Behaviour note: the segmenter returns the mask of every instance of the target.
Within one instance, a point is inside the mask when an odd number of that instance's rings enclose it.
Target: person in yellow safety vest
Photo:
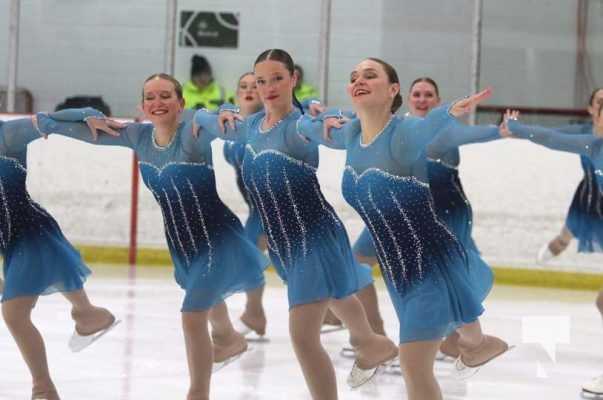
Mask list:
[[[316,116],[326,109],[319,97],[319,94],[317,90],[303,80],[303,68],[295,63],[294,70],[297,74],[297,82],[294,88],[294,96],[300,103],[305,112],[309,112],[312,116]]]
[[[304,100],[311,99],[319,99],[319,94],[317,90],[313,87],[304,81],[303,76],[303,71],[302,67],[296,64],[294,67],[297,72],[298,77],[296,85],[294,89],[294,95],[300,102]]]
[[[214,79],[211,67],[206,58],[200,55],[193,55],[191,62],[191,71],[190,78],[185,84],[183,88],[183,97],[185,101],[185,107],[194,109],[205,108],[211,111],[217,110],[219,106],[225,103],[234,103],[234,94],[220,86]]]

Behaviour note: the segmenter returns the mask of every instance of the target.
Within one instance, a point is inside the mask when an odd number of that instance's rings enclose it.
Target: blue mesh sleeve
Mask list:
[[[237,141],[246,141],[246,134],[245,123],[235,119],[235,129],[233,130],[227,122],[226,125],[226,133],[221,132],[218,125],[219,115],[215,113],[212,113],[205,109],[200,109],[195,113],[194,120],[201,128],[199,135],[201,135],[205,133],[224,140]],[[234,111],[227,108],[222,109],[220,110],[229,111]]]
[[[95,109],[90,107],[85,107],[87,108],[66,109],[50,113],[50,117],[56,121],[63,121],[70,122],[85,121],[89,118],[106,119],[108,118],[101,112]]]
[[[38,127],[41,132],[45,134],[58,134],[89,143],[93,144],[104,145],[123,146],[133,148],[136,146],[140,137],[139,131],[139,127],[150,124],[128,123],[126,128],[114,130],[119,132],[121,136],[112,136],[100,131],[98,140],[94,141],[89,126],[84,122],[65,122],[54,119],[55,114],[70,110],[62,110],[55,113],[48,114],[40,113],[37,114]],[[65,115],[59,115],[59,118],[65,118]],[[83,118],[80,113],[80,121]]]
[[[556,150],[574,153],[591,157],[594,150],[597,150],[600,146],[601,139],[591,134],[572,134],[570,135],[562,133],[557,130],[534,125],[526,125],[514,120],[509,120],[508,125],[511,132],[521,138],[524,138],[551,149]]]
[[[0,150],[0,154],[7,156],[10,156],[24,150],[28,143],[41,137],[40,133],[36,129],[32,123],[31,118],[21,118],[4,122],[0,122],[0,131],[1,135]]]
[[[429,144],[427,148],[427,156],[431,158],[436,159],[441,157],[448,152],[464,144],[477,143],[481,143],[499,139],[501,138],[498,126],[470,126],[459,124],[456,120],[452,120],[443,126],[436,136]]]

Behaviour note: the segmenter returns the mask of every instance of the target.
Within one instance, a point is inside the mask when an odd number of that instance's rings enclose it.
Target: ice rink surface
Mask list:
[[[94,273],[85,286],[93,303],[110,308],[122,322],[105,336],[80,353],[71,353],[66,344],[74,326],[70,318],[68,303],[59,294],[41,298],[35,308],[34,319],[45,338],[51,373],[63,400],[113,400],[186,399],[188,377],[179,310],[183,294],[174,281],[168,268],[139,268],[134,277],[124,266],[94,266]],[[502,286],[495,286],[485,303],[486,311],[481,321],[485,331],[500,336],[517,347],[483,368],[469,380],[459,382],[451,376],[452,363],[436,362],[436,374],[446,399],[531,400],[563,400],[580,398],[580,386],[586,380],[603,373],[603,324],[594,304],[595,292]],[[212,376],[212,399],[229,400],[310,400],[288,338],[286,289],[270,271],[264,302],[268,318],[267,343],[250,343],[252,349],[235,361]],[[376,399],[406,399],[402,375],[389,372],[379,375],[357,390],[352,390],[344,383],[354,360],[340,355],[340,350],[347,342],[347,330],[322,335],[322,340],[335,365],[339,388],[339,398],[345,400]],[[30,395],[30,378],[19,352],[4,324],[0,324],[0,400],[28,399]],[[378,283],[381,308],[389,335],[397,341],[397,320],[382,281]],[[238,318],[243,308],[244,295],[235,295],[228,300],[232,319]]]

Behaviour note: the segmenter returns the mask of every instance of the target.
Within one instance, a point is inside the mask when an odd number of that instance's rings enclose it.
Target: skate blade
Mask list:
[[[483,364],[473,367],[467,365],[462,361],[460,356],[454,361],[453,368],[453,375],[455,379],[462,380],[466,379],[477,373],[479,369],[493,360],[507,353],[515,347],[515,345],[509,345],[507,349],[503,352],[497,355]]]
[[[595,400],[603,400],[603,393],[597,393],[582,389],[581,394],[580,392],[580,397],[584,399]]]
[[[253,349],[251,347],[247,347],[247,349],[235,355],[220,362],[214,362],[212,368],[212,374],[217,372],[219,371],[228,365],[239,359],[243,354],[247,353]]]
[[[259,335],[253,331],[246,334],[244,334],[246,341],[250,343],[266,343],[270,342],[270,338],[265,337],[265,335]]]
[[[593,400],[603,400],[603,393],[594,393],[583,390],[580,393],[580,397],[584,399]]]
[[[71,337],[68,344],[72,352],[78,352],[84,349],[99,339],[121,322],[122,321],[116,319],[111,325],[107,327],[100,331],[90,335],[81,335],[74,330],[74,332]]]
[[[249,342],[258,343],[264,343],[269,342],[269,339],[264,336],[266,335],[260,335],[254,330],[239,319],[233,322],[233,326],[236,331],[244,335],[246,340]]]

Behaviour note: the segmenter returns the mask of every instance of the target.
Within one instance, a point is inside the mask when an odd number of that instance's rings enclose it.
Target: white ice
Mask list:
[[[40,298],[32,314],[45,340],[51,372],[62,399],[111,400],[186,399],[188,376],[179,312],[182,294],[167,268],[139,268],[135,277],[130,277],[126,266],[96,266],[85,287],[94,303],[110,308],[122,321],[115,329],[80,353],[71,353],[66,344],[73,329],[68,303],[59,294]],[[517,347],[485,367],[469,380],[460,382],[451,377],[452,363],[436,363],[436,374],[446,399],[531,400],[535,399],[554,400],[579,399],[581,383],[603,372],[603,328],[601,318],[594,305],[595,292],[495,286],[485,303],[486,312],[481,320],[485,331],[500,336]],[[252,350],[212,376],[212,399],[243,400],[301,400],[310,398],[292,350],[288,334],[286,289],[270,272],[264,301],[268,316],[267,343],[251,343]],[[344,382],[354,360],[340,356],[340,350],[347,342],[346,330],[322,335],[322,340],[334,363],[339,387],[339,398],[345,400],[374,399],[406,399],[403,379],[399,374],[383,373],[357,390],[350,390]],[[27,399],[30,395],[30,377],[18,350],[4,324],[0,324],[0,400]],[[389,335],[397,341],[397,321],[386,291],[379,281],[380,304]],[[524,331],[538,318],[553,324],[551,335],[542,334],[542,343],[533,343],[535,333],[526,336]],[[237,318],[242,311],[244,295],[235,295],[228,300],[232,319]],[[545,351],[545,346],[555,351],[555,360]]]

